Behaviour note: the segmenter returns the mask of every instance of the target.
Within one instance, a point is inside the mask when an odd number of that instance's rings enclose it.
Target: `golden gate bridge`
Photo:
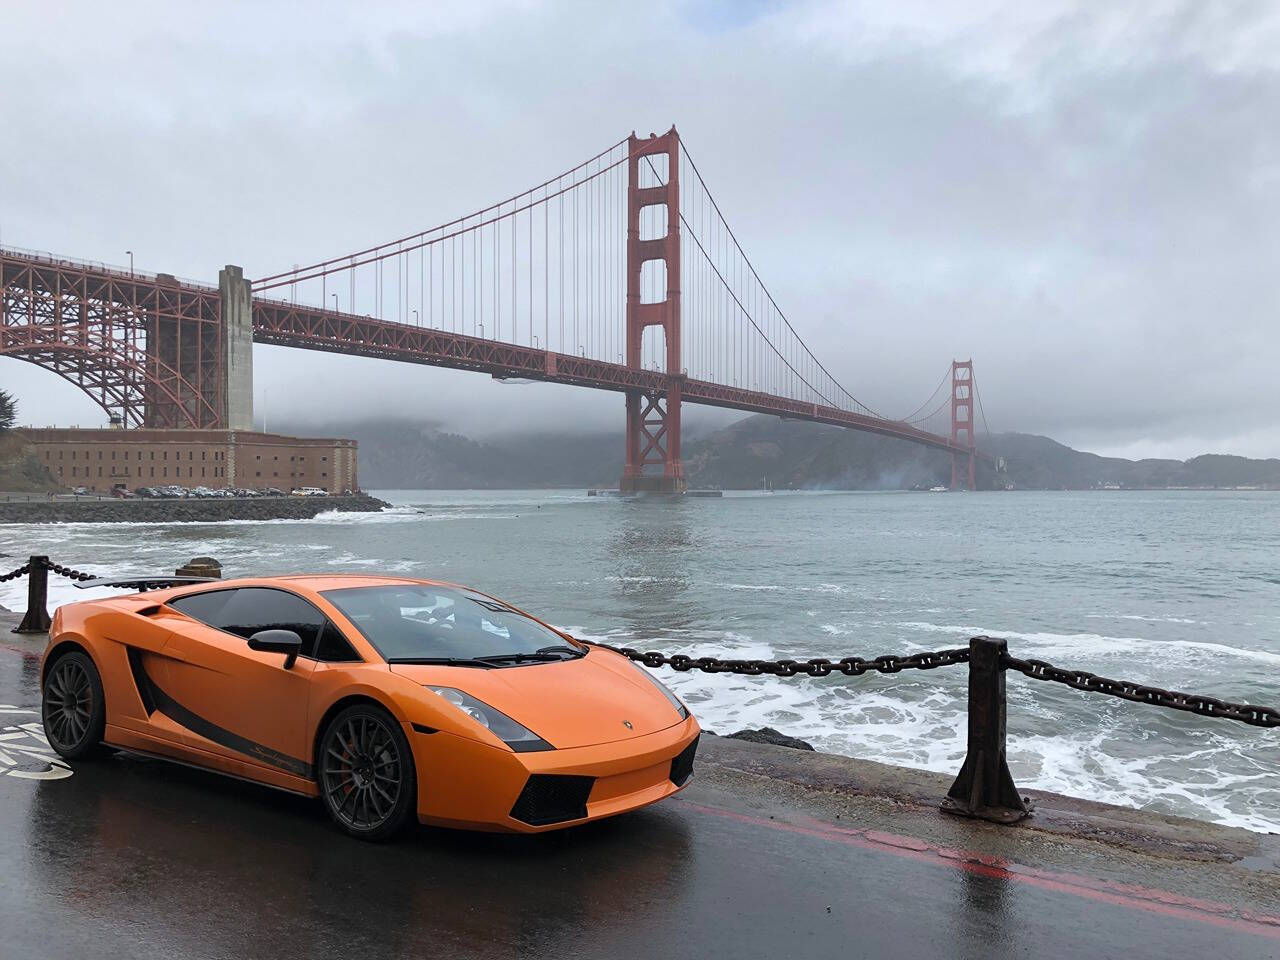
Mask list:
[[[466,216],[385,243],[250,281],[234,266],[223,269],[217,286],[13,249],[0,249],[0,356],[16,357],[54,371],[87,392],[122,427],[252,429],[251,344],[255,342],[470,370],[497,378],[545,381],[624,393],[626,414],[623,492],[682,492],[685,486],[680,445],[682,404],[695,403],[835,425],[920,443],[952,455],[952,488],[975,488],[977,462],[995,460],[978,442],[978,422],[989,437],[971,360],[954,360],[929,399],[903,418],[886,417],[852,395],[805,343],[742,248],[674,126],[666,134],[625,138],[562,174]]]

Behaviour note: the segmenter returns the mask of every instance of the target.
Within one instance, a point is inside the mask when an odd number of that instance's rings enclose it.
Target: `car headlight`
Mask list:
[[[677,711],[681,719],[687,719],[689,715],[688,709],[678,697],[664,684],[653,675],[647,668],[634,664],[641,674],[658,688]]]
[[[427,686],[427,688],[447,701],[484,727],[517,752],[531,752],[556,749],[526,727],[485,703],[458,689],[441,686]]]

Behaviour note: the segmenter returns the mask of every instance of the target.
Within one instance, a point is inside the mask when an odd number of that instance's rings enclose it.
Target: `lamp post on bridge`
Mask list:
[[[334,293],[330,295],[333,297],[334,305],[334,312],[337,313],[338,311],[338,294]]]
[[[130,275],[131,279],[135,277],[134,262],[134,255],[133,251],[129,250],[125,252],[130,257]]]

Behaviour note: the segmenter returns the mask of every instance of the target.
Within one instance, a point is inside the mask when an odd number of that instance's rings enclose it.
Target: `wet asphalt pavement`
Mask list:
[[[12,763],[0,763],[0,957],[21,958],[617,957],[856,957],[951,958],[1205,956],[1251,958],[1280,957],[1280,926],[1270,921],[1273,904],[1255,903],[1225,912],[1172,897],[1142,900],[1059,873],[1018,872],[938,855],[928,843],[884,842],[791,804],[701,782],[658,807],[582,828],[534,837],[508,837],[419,828],[392,844],[368,845],[339,835],[316,803],[159,761],[123,755],[74,766],[73,775],[38,780],[12,774],[42,770],[39,741],[22,724],[35,722],[37,660],[25,642],[0,646],[0,748]]]

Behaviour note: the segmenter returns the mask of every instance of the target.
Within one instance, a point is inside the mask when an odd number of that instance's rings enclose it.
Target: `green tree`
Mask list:
[[[16,403],[11,394],[0,388],[0,432],[7,430],[13,426],[16,420]]]

